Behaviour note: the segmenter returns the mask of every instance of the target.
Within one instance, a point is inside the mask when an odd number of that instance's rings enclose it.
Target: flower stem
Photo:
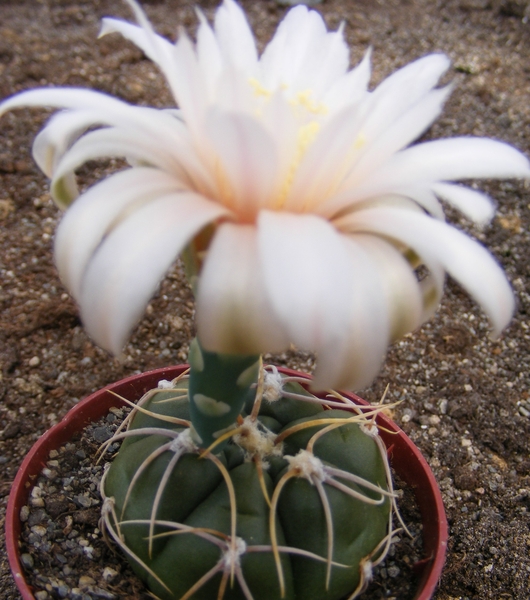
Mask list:
[[[206,351],[200,345],[196,337],[190,347],[189,360],[190,366],[189,395],[192,430],[198,444],[205,448],[215,442],[217,438],[234,425],[246,401],[251,399],[255,393],[255,387],[258,379],[260,366],[259,355],[229,355]],[[221,450],[224,444],[217,446],[217,451]]]

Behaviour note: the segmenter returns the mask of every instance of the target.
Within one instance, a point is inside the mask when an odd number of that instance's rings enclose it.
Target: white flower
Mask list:
[[[441,139],[408,147],[438,116],[451,87],[435,88],[450,62],[443,54],[432,54],[407,65],[369,92],[370,51],[352,71],[342,31],[328,32],[320,15],[300,5],[290,10],[260,58],[243,12],[233,0],[226,0],[216,13],[213,29],[201,13],[196,45],[182,32],[175,45],[154,33],[137,3],[129,0],[140,26],[105,18],[102,33],[118,32],[141,48],[163,71],[179,108],[170,110],[135,107],[96,91],[58,88],[27,91],[3,102],[0,110],[39,105],[66,109],[53,117],[35,140],[33,156],[52,181],[52,193],[60,206],[69,206],[56,234],[55,255],[60,275],[80,305],[87,332],[103,347],[118,354],[163,276],[187,244],[209,224],[216,226],[199,279],[197,298],[197,327],[204,348],[227,353],[252,353],[283,350],[290,342],[318,353],[315,387],[361,388],[375,377],[390,341],[417,327],[437,309],[446,271],[482,305],[497,335],[508,322],[514,309],[513,295],[499,266],[483,247],[444,222],[441,198],[480,224],[493,217],[493,201],[477,191],[448,182],[467,178],[530,177],[530,163],[517,151],[504,143],[478,138]],[[131,167],[109,177],[77,197],[74,170],[90,159],[112,156],[127,157]],[[415,269],[423,263],[430,275],[419,282]]]

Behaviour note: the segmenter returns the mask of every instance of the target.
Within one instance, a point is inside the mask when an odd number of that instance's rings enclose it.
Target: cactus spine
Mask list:
[[[124,443],[102,482],[104,527],[126,554],[132,566],[156,596],[163,599],[226,600],[337,600],[355,597],[367,583],[371,565],[381,560],[388,545],[393,497],[385,450],[372,419],[378,409],[363,412],[347,399],[336,393],[322,400],[309,393],[296,378],[283,377],[273,368],[262,369],[259,357],[229,357],[206,352],[195,342],[190,355],[191,372],[144,395],[128,419],[127,428],[116,435]]]

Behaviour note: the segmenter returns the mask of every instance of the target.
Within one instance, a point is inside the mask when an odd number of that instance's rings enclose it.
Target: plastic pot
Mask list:
[[[120,400],[110,391],[132,400],[139,399],[145,392],[157,386],[161,379],[172,380],[187,369],[187,364],[155,370],[129,377],[95,392],[70,410],[60,422],[40,437],[25,458],[14,481],[9,498],[6,515],[6,545],[10,568],[23,600],[34,600],[33,592],[25,579],[20,561],[19,540],[21,531],[20,510],[27,502],[33,483],[49,459],[49,452],[70,441],[76,432],[83,430],[88,424],[106,415],[110,407],[121,405]],[[380,434],[387,448],[391,464],[401,479],[412,488],[421,514],[423,529],[424,558],[415,566],[419,577],[418,588],[413,600],[430,600],[435,590],[444,564],[448,537],[448,527],[440,491],[430,468],[418,449],[400,428],[392,421],[381,414],[377,418],[377,422],[381,427]],[[360,405],[369,405],[366,401],[351,393],[343,393]],[[287,375],[304,375],[290,369],[280,368],[280,372]]]

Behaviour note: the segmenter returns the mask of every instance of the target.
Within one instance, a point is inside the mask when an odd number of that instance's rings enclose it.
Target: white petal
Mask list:
[[[263,268],[265,285],[273,306],[291,340],[301,348],[315,350],[329,346],[332,340],[340,339],[343,334],[344,323],[349,319],[349,302],[353,292],[353,284],[350,272],[351,263],[342,238],[328,222],[313,215],[295,215],[290,213],[262,211],[258,219],[258,239],[260,259]]]
[[[125,127],[125,129],[140,130],[154,137],[161,136],[162,139],[169,139],[173,143],[182,145],[181,139],[187,129],[181,119],[176,118],[168,111],[130,105],[111,96],[91,90],[72,88],[44,88],[31,90],[12,96],[0,104],[0,116],[9,110],[22,107],[45,107],[94,111],[94,121],[91,125],[98,126],[102,124]]]
[[[473,178],[495,178],[530,177],[530,164],[524,155],[508,144],[484,138],[451,138],[427,142],[410,147],[396,154],[364,184],[355,193],[360,194],[388,191],[417,182],[432,182]]]
[[[51,191],[55,197],[62,188],[62,178],[71,173],[81,165],[90,160],[109,157],[121,157],[134,160],[137,164],[156,167],[169,172],[185,186],[189,181],[187,174],[177,160],[160,139],[154,139],[137,131],[127,131],[115,128],[104,128],[86,134],[73,145],[58,164],[53,176]]]
[[[120,19],[105,17],[102,21],[99,37],[114,33],[119,33],[126,39],[132,42],[143,51],[146,56],[153,62],[158,63],[160,59],[160,53],[159,46],[163,46],[166,48],[165,53],[172,53],[173,45],[167,40],[153,32],[148,33],[145,29],[127,22]],[[154,42],[155,35],[157,39],[156,44]]]
[[[432,186],[433,192],[441,198],[462,212],[464,215],[478,224],[484,225],[490,222],[494,214],[495,207],[492,199],[482,193],[466,187],[445,183],[437,183]]]
[[[71,144],[83,133],[89,128],[97,124],[98,115],[96,112],[87,110],[74,110],[61,112],[53,116],[35,138],[33,144],[33,156],[38,166],[48,177],[52,177],[54,168],[61,157]]]
[[[102,242],[90,260],[82,283],[80,301],[82,319],[89,335],[102,347],[115,354],[119,354],[130,332],[142,314],[162,278],[183,248],[196,233],[222,213],[222,208],[194,194],[180,193],[160,198],[142,206],[119,224]]]
[[[241,221],[252,222],[259,208],[266,205],[272,193],[278,170],[278,160],[273,140],[259,122],[247,116],[235,113],[225,113],[218,111],[211,111],[208,118],[208,134],[218,154],[218,159],[228,179],[228,188],[224,193],[226,206],[235,206]]]
[[[204,117],[208,101],[207,86],[198,62],[194,47],[186,34],[182,31],[174,50],[175,57],[173,90],[179,106],[182,111],[186,123],[196,137],[199,144],[205,144],[203,128]]]
[[[409,262],[402,256],[401,252],[384,240],[375,236],[365,235],[356,235],[352,238],[365,249],[374,263],[383,284],[388,307],[390,326],[390,334],[392,341],[398,339],[407,333],[413,331],[422,323],[423,307],[423,295],[418,281]]]
[[[55,260],[62,280],[75,298],[79,300],[81,293],[81,283],[87,264],[104,237],[121,219],[128,215],[128,211],[137,209],[144,203],[179,190],[179,182],[169,175],[155,169],[144,167],[125,170],[113,175],[93,186],[76,201],[63,216],[55,236]]]
[[[419,186],[413,186],[400,190],[396,190],[396,193],[412,200],[415,202],[432,216],[443,221],[445,220],[445,216],[443,208],[436,196],[428,187],[417,185]]]
[[[0,116],[13,109],[24,107],[45,107],[79,109],[87,109],[102,112],[109,118],[123,117],[137,115],[137,108],[110,96],[93,90],[73,88],[38,88],[19,93],[8,98],[0,104]]]
[[[199,66],[204,76],[205,85],[208,87],[209,98],[213,99],[213,94],[223,70],[224,64],[219,45],[216,37],[201,10],[197,8],[197,13],[200,20],[200,24],[197,33],[197,41],[196,48]]]
[[[514,308],[514,297],[506,277],[501,268],[488,251],[481,245],[460,231],[440,221],[416,212],[397,209],[382,208],[355,212],[337,221],[336,225],[343,231],[373,233],[389,237],[411,248],[428,263],[441,263],[449,274],[480,304],[492,323],[494,335],[498,335],[511,319]]]
[[[160,68],[174,94],[176,93],[177,85],[179,82],[176,72],[178,64],[174,46],[156,33],[141,7],[136,0],[125,0],[133,10],[136,19],[142,29],[142,33],[138,32],[132,34],[131,40],[142,48],[146,53]],[[131,28],[122,28],[120,32],[126,37],[131,34]]]
[[[343,322],[341,335],[329,338],[318,350],[317,366],[312,386],[316,389],[360,389],[370,384],[380,369],[389,341],[389,309],[383,280],[371,253],[353,239],[343,240],[350,259],[349,272],[343,276],[353,278],[352,294],[344,301],[349,310]]]
[[[369,141],[373,140],[388,128],[398,117],[406,112],[413,106],[435,86],[441,76],[450,66],[450,60],[443,54],[431,54],[409,64],[395,72],[383,81],[366,100],[366,118],[363,128],[363,133]]]
[[[449,85],[448,87],[431,91],[407,109],[383,130],[376,135],[371,140],[367,137],[364,125],[361,130],[361,139],[365,140],[365,145],[361,147],[360,157],[353,169],[344,182],[344,187],[353,186],[367,178],[378,167],[386,162],[392,155],[406,147],[423,134],[441,113],[444,104],[452,89]]]
[[[222,76],[218,79],[216,87],[214,91],[216,108],[229,111],[242,113],[256,118],[257,101],[255,94],[247,76],[241,71],[230,66],[223,70]]]
[[[263,107],[263,111],[261,117],[261,122],[273,140],[275,141],[279,164],[279,168],[277,176],[279,181],[286,182],[292,177],[291,169],[292,171],[293,158],[296,154],[299,142],[298,137],[298,124],[293,116],[292,106],[289,103],[282,90],[276,90]]]
[[[337,80],[333,84],[323,97],[322,102],[332,114],[348,105],[359,104],[367,94],[368,86],[371,74],[371,47],[365,54],[361,62],[353,69]]]
[[[289,341],[284,330],[275,316],[264,287],[262,267],[259,260],[257,242],[257,232],[254,226],[225,223],[220,225],[209,248],[206,260],[200,275],[197,302],[197,318],[198,334],[202,345],[208,350],[232,354],[254,354],[266,351],[275,352],[285,349],[288,345]]]
[[[289,11],[279,26],[273,38],[264,51],[260,63],[262,84],[268,89],[274,90],[281,86],[288,85],[287,94],[311,90],[317,99],[328,89],[330,85],[346,72],[349,62],[349,51],[343,39],[342,30],[328,34],[323,18],[315,11],[310,11],[304,6],[297,6]]]
[[[217,9],[215,16],[215,32],[224,60],[228,63],[252,76],[255,73],[258,61],[257,51],[254,38],[245,15],[241,8],[232,0],[224,0],[223,4]]]

